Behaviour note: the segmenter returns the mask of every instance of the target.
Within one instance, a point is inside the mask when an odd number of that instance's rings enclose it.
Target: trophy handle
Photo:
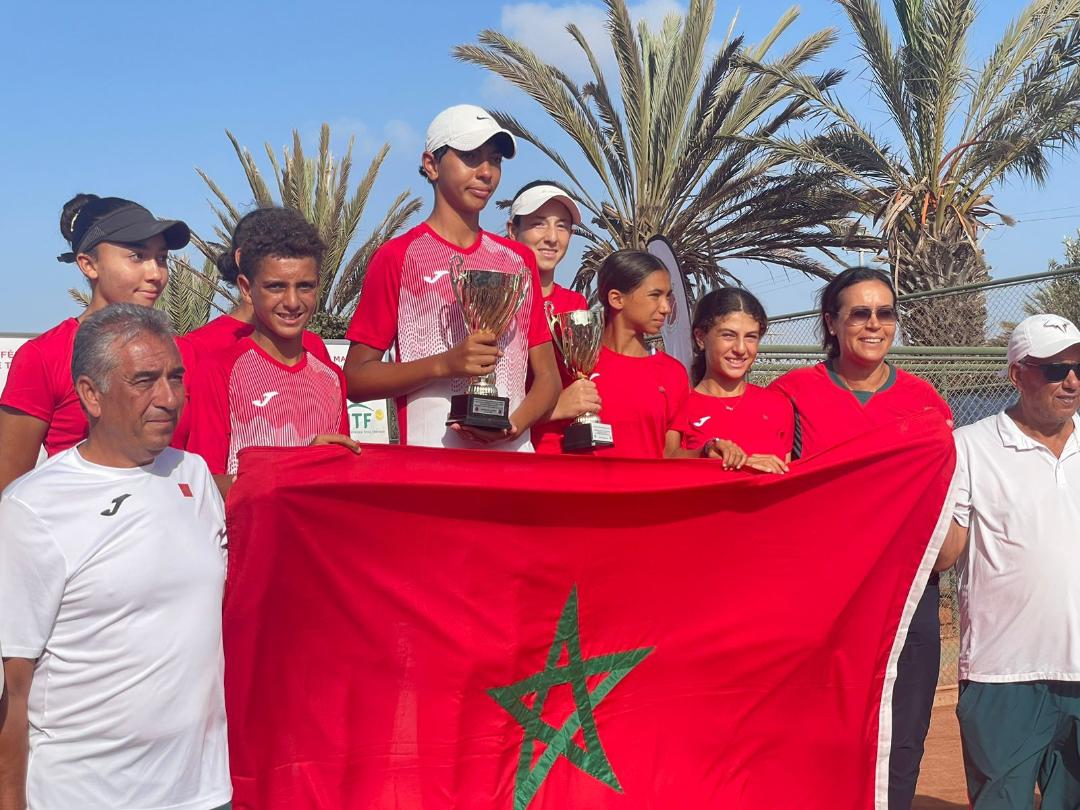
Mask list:
[[[561,330],[559,326],[559,322],[556,315],[554,305],[550,300],[544,303],[544,312],[553,338],[557,346],[559,343]]]
[[[469,322],[469,315],[463,297],[463,283],[466,272],[464,269],[464,259],[458,255],[450,257],[449,264],[449,271],[452,289],[455,297],[466,323],[467,330],[471,331],[471,326]]]

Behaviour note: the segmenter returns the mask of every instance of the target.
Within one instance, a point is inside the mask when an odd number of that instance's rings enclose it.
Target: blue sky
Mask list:
[[[416,172],[426,124],[443,106],[468,101],[513,112],[570,156],[570,144],[546,123],[544,113],[523,94],[477,68],[458,63],[449,56],[453,45],[474,41],[479,30],[491,27],[520,39],[573,74],[580,67],[563,25],[572,19],[593,36],[602,36],[603,9],[599,1],[530,3],[409,1],[396,3],[245,1],[166,3],[133,2],[17,3],[6,10],[0,46],[4,194],[0,195],[0,229],[6,249],[0,305],[0,331],[41,331],[76,311],[65,290],[81,283],[75,268],[54,261],[67,248],[58,231],[59,208],[77,191],[129,197],[149,206],[157,215],[185,219],[197,232],[210,233],[209,192],[194,167],[205,169],[241,207],[252,198],[224,132],[228,128],[269,167],[262,149],[266,141],[280,151],[296,128],[314,150],[320,123],[330,122],[339,155],[350,136],[356,139],[354,157],[362,170],[383,141],[393,147],[370,203],[363,225],[373,227],[395,194],[409,187],[428,202],[428,191]],[[1015,182],[998,190],[995,202],[1021,223],[992,233],[984,243],[996,276],[1041,271],[1080,224],[1075,156],[1065,155],[1045,188],[1034,189]],[[835,25],[842,38],[820,63],[850,69],[841,94],[868,124],[881,123],[880,106],[870,94],[842,14],[830,0],[805,0],[800,18],[780,42],[780,48],[815,30]],[[774,314],[809,307],[818,283],[772,268],[750,265],[741,275]],[[714,34],[719,40],[737,11],[736,29],[753,42],[763,37],[790,3],[761,0],[740,7],[720,0]],[[985,1],[972,43],[973,56],[981,60],[1022,4],[1013,0]],[[504,170],[502,191],[508,194],[535,176],[553,176],[553,166],[527,144]],[[680,4],[672,0],[644,0],[633,7],[635,14],[655,21]],[[486,227],[500,230],[502,217],[492,206],[483,219]],[[563,266],[566,279],[574,273],[569,260]]]

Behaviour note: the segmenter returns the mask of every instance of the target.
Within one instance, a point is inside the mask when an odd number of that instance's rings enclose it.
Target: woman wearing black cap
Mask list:
[[[91,303],[78,318],[69,318],[20,347],[13,358],[7,382],[0,399],[0,489],[33,467],[43,444],[49,457],[82,441],[87,434],[88,424],[74,389],[71,373],[72,348],[80,322],[91,314],[113,303],[132,303],[152,307],[168,281],[167,252],[187,245],[190,235],[187,225],[179,221],[157,219],[144,207],[126,199],[80,194],[65,204],[60,219],[60,231],[72,250],[58,257],[59,262],[76,263],[91,286]]]

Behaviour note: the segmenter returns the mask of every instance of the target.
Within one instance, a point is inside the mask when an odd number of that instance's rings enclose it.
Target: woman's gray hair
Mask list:
[[[110,305],[86,318],[79,327],[75,337],[71,367],[73,382],[86,375],[101,391],[107,390],[109,376],[119,363],[119,348],[144,334],[149,334],[169,342],[174,341],[175,336],[165,313],[148,307],[125,303]]]

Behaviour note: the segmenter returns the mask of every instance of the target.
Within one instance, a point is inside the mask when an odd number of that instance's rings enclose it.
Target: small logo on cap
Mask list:
[[[1048,320],[1042,323],[1043,328],[1047,328],[1060,329],[1063,333],[1067,334],[1068,328],[1066,322],[1062,321],[1054,322],[1056,321]]]

